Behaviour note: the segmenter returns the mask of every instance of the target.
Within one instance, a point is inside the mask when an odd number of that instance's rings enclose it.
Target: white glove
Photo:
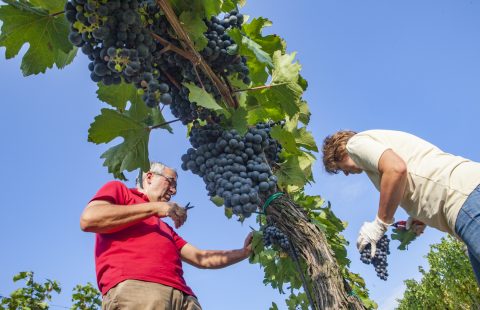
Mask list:
[[[371,257],[375,256],[376,248],[376,243],[380,240],[387,230],[391,224],[386,223],[381,220],[377,217],[373,222],[364,222],[360,230],[359,235],[357,241],[357,247],[361,253],[365,247],[369,244],[371,244]]]

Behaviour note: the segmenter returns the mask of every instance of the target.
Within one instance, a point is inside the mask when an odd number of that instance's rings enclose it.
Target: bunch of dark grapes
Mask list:
[[[166,104],[171,103],[170,87],[167,83],[160,81],[160,72],[154,65],[153,52],[162,48],[152,37],[151,28],[160,31],[167,31],[165,17],[159,15],[154,19],[149,18],[150,7],[145,4],[149,1],[133,0],[69,0],[64,7],[67,20],[71,23],[69,39],[73,44],[81,48],[82,52],[86,54],[92,62],[89,65],[91,79],[95,82],[101,81],[106,85],[121,83],[122,79],[128,83],[135,83],[147,105],[154,108],[160,101]]]
[[[181,46],[165,16],[154,0],[69,0],[65,6],[65,15],[70,24],[69,40],[91,59],[89,66],[91,79],[95,82],[102,82],[106,85],[118,84],[124,81],[135,85],[147,106],[156,108],[159,103],[169,105],[173,115],[181,120],[184,125],[198,119],[219,122],[220,118],[213,112],[190,101],[188,97],[188,89],[181,85],[185,83],[193,83],[203,88],[217,100],[222,99],[219,91],[200,69],[195,68],[191,61],[167,48],[165,41],[174,46]],[[244,16],[235,10],[224,15],[223,20],[213,16],[210,21],[206,21],[209,30],[205,34],[211,46],[215,45],[213,49],[206,47],[202,53],[208,63],[217,74],[228,75],[238,73],[237,77],[249,83],[246,61],[233,47],[234,43],[224,31],[229,28],[242,26]],[[162,37],[163,41],[156,36]],[[162,42],[157,42],[156,38]]]
[[[268,225],[263,228],[263,242],[265,247],[268,247],[273,245],[277,245],[285,251],[288,252],[290,248],[290,243],[287,236],[283,233],[280,229],[273,225]]]
[[[389,246],[390,239],[385,235],[377,242],[377,246],[374,258],[371,257],[371,245],[369,244],[365,247],[361,253],[361,261],[366,264],[370,264],[371,263],[374,267],[378,277],[383,280],[387,281],[388,275],[387,267],[388,265],[387,261],[387,257],[390,253]]]
[[[234,41],[225,31],[233,27],[240,28],[244,19],[243,15],[234,10],[229,13],[225,14],[222,20],[215,16],[208,21],[205,22],[208,28],[208,29],[204,36],[209,40],[207,45],[201,53],[202,55],[210,65],[215,72],[222,73],[228,76],[237,73],[237,77],[246,84],[250,84],[250,80],[248,76],[249,70],[246,64],[246,58],[239,55],[237,50],[238,48]]]
[[[250,128],[243,137],[235,130],[225,130],[219,125],[211,123],[204,126],[195,123],[190,133],[190,140],[192,147],[182,157],[182,168],[202,177],[206,185],[209,196],[217,196],[222,197],[226,208],[231,208],[233,213],[247,218],[261,206],[261,201],[275,192],[277,179],[272,173],[266,157],[265,151],[273,143],[278,150],[278,144],[268,133],[270,127],[265,124],[259,124],[255,127]],[[274,157],[278,158],[278,154]]]

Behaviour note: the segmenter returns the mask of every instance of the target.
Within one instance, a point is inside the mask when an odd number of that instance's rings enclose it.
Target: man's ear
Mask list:
[[[153,177],[154,173],[149,171],[149,172],[146,173],[145,180],[148,184],[150,184]]]

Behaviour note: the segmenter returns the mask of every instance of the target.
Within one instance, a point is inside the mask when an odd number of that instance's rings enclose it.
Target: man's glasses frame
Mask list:
[[[153,173],[153,174],[161,176],[165,178],[169,184],[170,187],[177,188],[177,183],[174,177],[167,176],[161,173],[156,172],[152,171],[150,172]]]

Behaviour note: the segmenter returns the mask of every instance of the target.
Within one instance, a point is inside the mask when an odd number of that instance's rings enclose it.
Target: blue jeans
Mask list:
[[[460,210],[455,225],[455,230],[457,234],[465,243],[467,245],[469,257],[477,282],[480,287],[480,184],[469,196]]]

